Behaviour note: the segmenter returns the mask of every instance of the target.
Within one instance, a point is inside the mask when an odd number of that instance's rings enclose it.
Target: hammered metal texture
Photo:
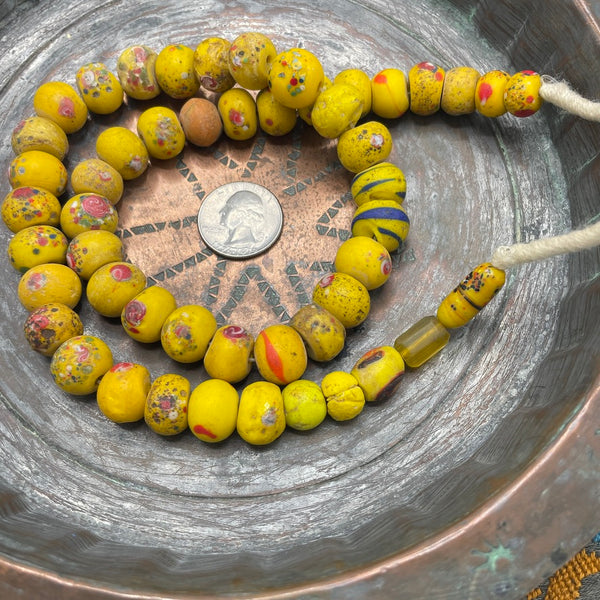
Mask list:
[[[47,359],[31,353],[20,328],[26,316],[15,295],[19,275],[3,260],[0,426],[0,593],[10,598],[22,593],[37,598],[199,597],[412,598],[442,599],[519,598],[590,538],[597,528],[600,467],[598,463],[600,254],[597,250],[512,269],[503,292],[473,323],[453,336],[446,350],[418,371],[408,372],[394,397],[343,425],[328,421],[311,433],[286,432],[273,446],[254,449],[235,437],[213,448],[185,435],[164,441],[142,425],[112,425],[98,412],[94,399],[67,397],[51,385]],[[297,2],[281,6],[253,1],[189,3],[115,0],[74,4],[60,1],[1,4],[0,49],[1,163],[5,171],[11,159],[10,132],[19,119],[32,114],[31,96],[42,81],[57,79],[74,83],[74,73],[84,62],[103,61],[113,70],[120,50],[140,42],[158,50],[171,42],[196,46],[203,38],[254,30],[267,33],[278,49],[303,45],[320,57],[330,78],[344,68],[359,67],[372,74],[391,65],[406,70],[427,59],[445,67],[466,64],[481,70],[530,68],[567,79],[586,96],[598,98],[599,29],[586,2],[467,0]],[[309,298],[316,280],[332,270],[336,248],[348,236],[353,207],[348,191],[350,176],[337,162],[335,145],[300,123],[292,133],[278,140],[261,134],[242,144],[222,139],[210,149],[187,148],[174,160],[154,163],[145,176],[126,184],[126,198],[117,206],[127,254],[155,283],[171,289],[180,304],[196,302],[211,308],[220,323],[239,323],[256,334],[264,325],[287,321]],[[373,309],[366,323],[352,333],[334,368],[349,369],[365,350],[392,340],[421,317],[434,313],[439,302],[476,264],[488,260],[496,246],[561,233],[597,218],[600,183],[599,128],[547,106],[533,119],[432,116],[387,122],[395,141],[391,160],[405,170],[411,231],[404,250],[394,256],[394,272],[385,287],[372,293]],[[201,241],[196,220],[201,201],[212,189],[232,181],[252,181],[276,194],[285,212],[282,236],[268,252],[247,261],[231,261],[215,255]],[[200,365],[183,366],[170,361],[156,345],[144,346],[127,339],[117,321],[99,318],[84,301],[80,310],[87,332],[107,340],[117,360],[142,361],[155,377],[169,371],[186,375],[194,386],[207,376]],[[93,155],[94,139],[105,128],[116,123],[134,129],[139,110],[156,103],[179,109],[180,103],[161,97],[151,103],[130,102],[117,115],[91,119],[83,132],[71,135],[67,168]],[[318,382],[332,365],[311,365],[306,375]],[[0,237],[4,248],[11,237],[3,226]]]

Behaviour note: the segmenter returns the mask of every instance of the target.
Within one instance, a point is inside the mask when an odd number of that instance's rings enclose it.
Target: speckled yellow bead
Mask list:
[[[79,130],[87,123],[88,109],[81,97],[73,87],[65,82],[55,81],[50,81],[39,86],[33,97],[33,105],[37,115],[51,120],[61,127],[66,134],[70,134]]]
[[[314,106],[314,102],[307,106],[297,109],[297,113],[300,118],[306,123],[310,126],[313,126],[312,119],[312,111]],[[322,92],[332,86],[333,83],[328,76],[324,76],[323,82],[318,91],[317,97]]]
[[[252,366],[254,339],[244,328],[236,325],[225,325],[216,331],[204,357],[204,366],[209,376],[216,379],[221,379],[232,383],[236,383],[242,380],[250,373]]]
[[[254,354],[257,368],[264,379],[279,385],[285,385],[300,378],[306,369],[307,365],[307,353],[302,338],[294,328],[288,325],[281,324],[268,326],[259,333],[255,341]]]
[[[61,204],[55,195],[42,188],[26,186],[13,189],[4,198],[1,209],[2,219],[8,228],[14,233],[31,226],[38,225],[44,225],[57,226],[60,221]]]
[[[256,101],[259,123],[262,130],[266,133],[273,136],[280,136],[285,135],[294,129],[297,119],[297,110],[284,106],[275,99],[272,93],[269,89],[265,88],[258,93]]]
[[[55,196],[60,196],[65,189],[68,179],[68,173],[61,161],[51,154],[36,150],[30,150],[19,155],[12,160],[9,166],[9,182],[12,188],[23,187],[38,187],[47,190]]]
[[[217,93],[221,93],[233,87],[235,83],[235,81],[229,70],[229,50],[231,45],[229,41],[223,38],[217,37],[211,37],[200,42],[196,48],[194,54],[194,70],[196,77],[203,88],[209,91]]]
[[[96,336],[81,335],[71,338],[59,346],[53,355],[50,366],[50,372],[57,386],[64,391],[73,395],[86,395],[95,393],[103,376],[113,365],[113,358],[111,350],[105,342]]]
[[[475,268],[441,303],[437,312],[437,318],[443,326],[449,329],[459,327],[464,325],[479,313],[500,290],[505,283],[505,275],[504,271],[495,267],[489,263],[483,263]]]
[[[446,72],[443,91],[441,101],[441,109],[447,114],[455,116],[473,113],[475,110],[475,92],[477,83],[480,77],[480,73],[475,69],[470,67],[462,66],[450,69]]]
[[[125,180],[135,179],[143,174],[148,167],[149,159],[149,154],[142,140],[132,130],[117,126],[108,128],[101,132],[96,141],[96,151],[100,159],[112,166]]]
[[[250,90],[260,90],[268,86],[268,75],[273,61],[277,54],[275,47],[269,38],[263,34],[256,32],[246,32],[238,36],[231,44],[228,55],[229,70],[235,81],[243,88]]]
[[[428,116],[433,114],[439,110],[440,106],[444,82],[445,71],[441,67],[428,62],[422,62],[413,66],[410,70],[408,76],[409,80],[410,98],[410,110],[415,114],[422,116]]]
[[[121,314],[121,322],[126,333],[135,340],[144,343],[152,343],[160,340],[162,327],[167,318],[177,307],[176,299],[167,289],[154,285],[143,290],[125,305]]]
[[[60,303],[72,308],[78,304],[82,293],[82,283],[77,274],[66,265],[54,263],[48,263],[35,266],[24,273],[19,282],[17,290],[19,300],[28,311],[32,311],[48,303]]]
[[[315,304],[302,306],[294,315],[290,321],[290,325],[299,333],[305,344],[308,356],[313,360],[319,362],[329,361],[336,357],[343,349],[346,337],[346,330],[340,321],[330,312]]]
[[[107,198],[114,206],[118,203],[122,196],[123,192],[123,179],[119,172],[106,162],[97,158],[92,158],[84,160],[77,164],[71,172],[70,178],[71,186],[75,194],[88,193],[94,193]]]
[[[186,99],[195,95],[199,88],[199,82],[195,75],[194,64],[194,50],[187,46],[179,44],[171,44],[162,49],[157,56],[155,66],[155,75],[160,88],[169,96],[176,99]]]
[[[356,174],[351,181],[351,192],[354,200],[358,207],[365,203],[374,200],[393,200],[400,204],[404,201],[406,194],[406,180],[404,174],[400,168],[389,162],[380,162]]]
[[[273,383],[265,381],[257,381],[244,388],[241,394],[236,429],[241,438],[248,443],[255,445],[265,445],[273,442],[284,432],[286,423],[284,404],[280,388]]]
[[[89,111],[98,114],[109,114],[114,112],[120,108],[123,102],[123,89],[117,77],[102,63],[89,63],[79,68],[76,74],[76,83],[79,91]]]
[[[382,245],[390,252],[396,251],[407,238],[410,226],[409,218],[400,205],[394,200],[374,200],[360,205],[355,212],[351,224],[351,229],[353,236],[362,236],[371,237]]]
[[[146,398],[143,414],[145,422],[155,433],[165,436],[177,435],[188,429],[188,409],[191,386],[189,380],[181,374],[163,374],[155,379],[151,386]]]
[[[362,411],[365,405],[365,398],[364,393],[355,377],[349,373],[342,371],[335,371],[326,375],[321,382],[321,387],[327,403],[327,411],[330,417],[337,421],[345,421],[350,420],[358,416]]]
[[[100,195],[88,193],[83,193],[75,196],[69,199],[62,208],[60,218],[60,225],[63,232],[71,239],[84,231],[97,230],[104,230],[113,233],[116,231],[118,224],[118,213],[109,200]]]
[[[120,317],[123,309],[127,303],[143,290],[146,284],[146,277],[138,267],[128,262],[120,261],[104,265],[95,271],[89,279],[86,289],[87,298],[91,306],[100,314],[107,317]]]
[[[44,356],[51,357],[59,346],[69,339],[83,334],[83,324],[77,313],[66,305],[59,303],[49,303],[39,307],[30,313],[25,322],[23,328],[24,335],[31,348]]]
[[[342,83],[354,86],[360,93],[363,104],[361,117],[365,117],[371,110],[372,104],[372,97],[371,80],[365,72],[359,69],[346,69],[339,72],[335,77],[333,83],[336,84]]]
[[[393,68],[389,68],[380,71],[373,77],[371,82],[372,96],[372,109],[373,113],[380,117],[389,119],[401,117],[409,109],[409,97],[406,76],[403,71]]]
[[[151,386],[151,378],[148,370],[144,365],[128,362],[121,362],[114,365],[105,373],[100,382],[97,391],[96,398],[99,409],[107,418],[116,423],[122,423],[137,422],[143,418],[146,399]]]
[[[168,356],[179,363],[192,363],[202,360],[205,355],[213,336],[217,329],[217,323],[215,318],[209,310],[199,305],[185,305],[176,309],[168,316],[161,329],[161,345]]]
[[[313,127],[321,136],[331,139],[336,138],[356,125],[362,113],[363,103],[361,93],[354,87],[344,83],[334,84],[319,93],[312,107],[311,118]]]
[[[62,161],[68,152],[69,146],[67,135],[62,128],[53,121],[44,117],[37,116],[33,116],[19,122],[12,132],[11,141],[13,152],[17,155],[30,150],[36,150],[49,153],[56,157],[58,160]]]
[[[132,98],[139,100],[148,100],[158,96],[161,90],[156,78],[155,69],[157,54],[154,50],[144,45],[137,45],[126,48],[120,55],[117,60],[117,75],[121,85],[125,93]]]
[[[323,277],[316,285],[313,292],[313,302],[332,313],[343,325],[347,329],[360,325],[368,316],[370,309],[370,298],[369,293],[365,286],[353,277],[342,273],[333,273]]]
[[[392,262],[388,250],[381,244],[372,238],[363,236],[357,236],[344,241],[338,248],[334,261],[336,272],[345,273],[352,276],[362,283],[369,290],[377,289],[386,283],[392,271]]]
[[[258,126],[258,121],[255,100],[247,90],[238,88],[233,88],[223,93],[219,98],[217,108],[223,124],[224,133],[230,138],[236,140],[248,140],[256,134]]]
[[[175,157],[183,150],[185,143],[185,134],[176,113],[169,108],[156,106],[158,107],[152,107],[142,112],[138,119],[137,126],[138,134],[144,143],[150,156],[157,159],[169,159]]]
[[[381,401],[391,396],[399,383],[405,370],[404,360],[398,351],[393,346],[380,346],[369,351],[360,358],[351,370],[351,374],[355,377],[364,393],[366,402]]]
[[[314,54],[307,50],[299,48],[292,48],[277,55],[273,61],[268,76],[268,85],[277,100],[285,106],[299,109],[313,105],[321,90],[324,79],[324,73],[323,68],[319,60]]]
[[[7,250],[9,259],[13,267],[22,274],[34,266],[46,263],[57,263],[64,264],[66,260],[66,254],[68,246],[68,241],[65,235],[58,229],[52,226],[44,225],[38,225],[25,228],[16,233],[9,243]]]
[[[358,173],[388,158],[392,150],[393,144],[391,133],[385,125],[376,121],[369,121],[351,129],[342,134],[338,140],[337,151],[338,157],[344,168],[353,173]]]
[[[500,70],[493,70],[482,75],[477,82],[475,93],[475,105],[478,112],[484,116],[493,118],[503,115],[506,111],[504,103],[504,94],[508,81],[510,78],[509,74]]]
[[[297,380],[287,385],[282,391],[286,422],[287,426],[297,430],[304,431],[313,429],[319,425],[325,418],[327,414],[327,408],[325,398],[319,385],[309,380]]]
[[[394,345],[395,349],[399,352],[407,366],[411,368],[417,368],[434,356],[447,345],[450,338],[450,334],[446,328],[442,325],[436,317],[432,316],[427,316],[416,323],[396,338]]]
[[[504,104],[507,111],[517,117],[526,117],[535,114],[543,104],[543,100],[539,93],[542,81],[539,74],[530,70],[525,70],[515,74],[508,80],[504,94]]]
[[[239,404],[239,395],[236,389],[228,382],[218,379],[210,379],[202,382],[193,390],[189,400],[188,413],[188,427],[196,437],[204,442],[213,443],[221,442],[229,437],[236,429]]]
[[[66,260],[67,265],[82,279],[87,281],[98,269],[106,264],[123,260],[123,246],[120,238],[112,232],[104,230],[91,230],[80,233],[71,240],[67,249]]]

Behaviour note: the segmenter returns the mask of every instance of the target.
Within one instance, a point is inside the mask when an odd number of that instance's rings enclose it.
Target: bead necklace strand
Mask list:
[[[339,422],[357,417],[367,402],[379,401],[393,394],[406,367],[418,368],[446,346],[452,329],[465,325],[497,294],[504,282],[506,268],[560,254],[580,251],[600,244],[600,223],[560,236],[496,249],[490,262],[478,266],[441,302],[436,315],[423,318],[389,344],[369,350],[349,372],[333,370],[318,384],[302,379],[308,360],[331,362],[344,347],[346,331],[362,323],[370,313],[370,291],[384,285],[391,273],[390,252],[397,251],[408,235],[409,219],[401,205],[407,189],[403,171],[386,161],[393,147],[388,128],[376,121],[361,122],[371,112],[384,119],[398,118],[408,110],[423,117],[441,109],[454,116],[476,112],[495,118],[508,111],[519,118],[535,114],[544,100],[585,119],[600,120],[600,104],[582,98],[566,84],[530,71],[480,73],[465,66],[446,71],[426,61],[413,66],[407,77],[398,69],[385,69],[371,78],[357,68],[343,71],[331,82],[314,54],[297,47],[278,54],[269,38],[251,31],[230,42],[222,38],[207,38],[195,50],[181,45],[168,46],[158,54],[144,45],[123,50],[117,62],[118,79],[101,62],[83,66],[76,75],[80,95],[62,81],[42,84],[34,96],[35,115],[16,126],[12,139],[15,155],[8,174],[12,188],[2,204],[2,219],[15,234],[7,249],[13,266],[22,273],[18,297],[30,313],[23,330],[33,349],[51,358],[50,371],[58,387],[72,395],[96,394],[100,410],[115,423],[144,420],[157,434],[174,435],[189,429],[204,442],[220,442],[236,431],[249,444],[264,445],[276,440],[287,426],[304,431],[318,426],[327,415]],[[335,257],[335,272],[322,278],[315,287],[311,304],[301,308],[288,323],[268,326],[254,338],[242,327],[231,323],[219,328],[211,312],[199,305],[178,306],[172,294],[158,285],[146,287],[146,276],[134,265],[123,260],[122,242],[115,234],[119,220],[114,206],[122,199],[123,181],[141,176],[152,159],[176,157],[187,143],[208,148],[224,133],[233,140],[251,139],[259,126],[269,135],[285,135],[295,127],[298,116],[325,138],[336,139],[339,162],[354,175],[350,190],[357,206],[351,225],[353,237],[342,243]],[[126,333],[141,343],[160,341],[168,356],[181,363],[203,361],[209,377],[192,390],[188,379],[167,373],[152,381],[144,365],[113,361],[112,352],[100,338],[83,334],[83,325],[74,309],[82,296],[82,279],[87,281],[87,300],[101,315],[120,318]],[[70,175],[75,195],[62,208],[57,198],[66,188],[67,174],[62,162],[68,150],[67,135],[82,128],[90,113],[107,114],[118,110],[125,96],[144,101],[161,94],[186,101],[178,115],[164,106],[144,110],[137,121],[138,135],[123,127],[108,127],[96,140],[97,159],[84,160]],[[254,363],[263,379],[245,386],[240,395],[234,386],[246,378]],[[216,105],[195,95],[200,87],[220,95]]]

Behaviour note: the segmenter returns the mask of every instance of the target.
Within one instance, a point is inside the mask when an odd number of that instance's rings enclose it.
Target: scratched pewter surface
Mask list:
[[[600,465],[598,459],[600,254],[595,250],[513,270],[502,293],[471,325],[455,334],[444,352],[417,372],[408,372],[394,397],[343,426],[329,421],[308,435],[287,432],[269,448],[252,448],[235,437],[216,447],[201,444],[188,434],[164,441],[142,425],[116,426],[101,416],[93,398],[69,398],[50,384],[47,359],[29,351],[20,332],[26,314],[16,298],[17,273],[3,260],[0,422],[0,593],[1,597],[80,598],[223,596],[446,599],[519,598],[587,542],[597,530]],[[159,50],[170,42],[194,46],[205,37],[255,30],[267,33],[279,49],[300,45],[317,53],[330,77],[343,68],[361,67],[371,74],[391,65],[406,70],[425,59],[449,67],[465,63],[481,70],[530,68],[568,79],[586,96],[600,98],[598,26],[586,1],[423,0],[298,2],[282,5],[252,1],[187,3],[118,0],[80,3],[58,1],[0,3],[0,161],[4,173],[12,157],[9,133],[20,118],[31,115],[33,90],[45,79],[70,81],[80,64],[101,60],[113,69],[120,50],[140,42]],[[241,145],[222,139],[211,149],[186,148],[179,158],[152,166],[145,176],[127,184],[126,198],[117,206],[128,257],[182,303],[197,302],[210,308],[220,322],[238,322],[256,334],[267,323],[284,322],[307,300],[316,281],[330,270],[337,246],[347,237],[353,208],[348,193],[349,175],[338,165],[334,145],[302,125],[281,140],[258,136]],[[599,127],[546,108],[530,120],[407,116],[388,124],[395,140],[391,159],[406,172],[408,191],[405,206],[413,224],[404,252],[395,256],[391,282],[373,294],[373,312],[364,326],[349,334],[347,346],[334,367],[347,370],[371,346],[390,342],[416,320],[435,311],[438,302],[475,264],[488,259],[496,246],[562,232],[597,218],[600,181]],[[281,237],[268,252],[243,262],[216,257],[201,241],[197,213],[205,196],[222,183],[252,181],[274,192],[285,214]],[[194,386],[206,376],[201,366],[179,367],[154,346],[142,346],[126,338],[117,322],[98,318],[84,301],[80,311],[88,333],[103,336],[119,360],[140,360],[155,377],[169,371],[184,373]],[[93,141],[101,130],[116,123],[134,128],[139,111],[150,104],[132,102],[116,115],[92,119],[83,132],[72,135],[67,167],[93,155]],[[307,375],[317,381],[333,367],[311,365]],[[0,245],[5,248],[11,236],[2,226]],[[178,108],[177,102],[162,97],[155,102]]]

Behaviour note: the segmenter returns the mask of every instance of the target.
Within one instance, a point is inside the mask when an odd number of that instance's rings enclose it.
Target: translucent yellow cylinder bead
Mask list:
[[[411,368],[417,368],[434,356],[447,345],[450,337],[450,333],[435,316],[426,316],[396,338],[394,345],[395,349],[399,352],[407,366]]]
[[[444,327],[451,329],[465,325],[470,320],[497,294],[504,284],[505,280],[505,272],[494,267],[489,263],[485,263],[475,268],[441,303],[437,312],[437,317]]]

